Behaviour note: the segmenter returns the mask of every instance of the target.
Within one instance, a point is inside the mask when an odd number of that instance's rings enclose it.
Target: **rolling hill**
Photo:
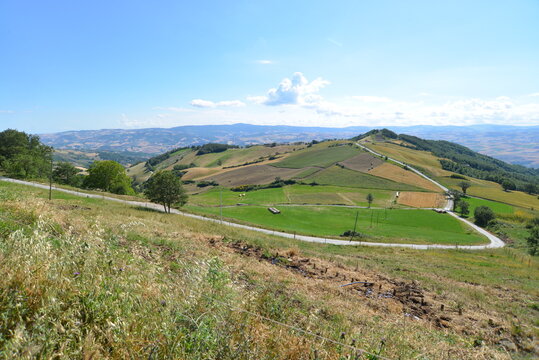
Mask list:
[[[372,129],[372,127],[358,127],[336,128],[280,126],[266,126],[243,124],[223,125],[185,126],[170,128],[129,129],[114,129],[71,131],[40,135],[43,142],[58,149],[98,151],[128,151],[149,153],[155,155],[175,148],[214,142],[241,145],[306,141],[339,138],[349,138]],[[428,139],[446,140],[459,143],[481,153],[492,156],[508,162],[533,167],[539,167],[539,126],[528,127],[491,125],[475,125],[473,126],[426,126],[390,127],[391,130]]]
[[[248,223],[277,230],[296,231],[303,234],[337,237],[354,227],[354,216],[359,216],[359,226],[364,226],[364,222],[376,221],[386,227],[396,226],[396,232],[385,235],[379,231],[362,230],[365,241],[422,243],[420,233],[426,233],[426,229],[411,230],[397,215],[388,218],[386,212],[388,208],[396,215],[399,209],[415,209],[418,218],[423,217],[435,225],[438,221],[435,213],[422,209],[443,208],[447,202],[441,188],[403,166],[391,161],[387,157],[402,161],[424,172],[449,188],[459,189],[458,183],[465,179],[471,183],[468,194],[486,199],[510,204],[514,212],[522,211],[531,215],[539,206],[538,196],[515,190],[508,192],[502,190],[500,185],[491,181],[457,173],[444,168],[444,162],[451,161],[455,164],[470,164],[467,175],[476,164],[496,167],[491,173],[515,179],[521,187],[524,181],[534,182],[539,180],[535,170],[509,164],[474,152],[457,144],[425,140],[384,130],[369,132],[352,140],[340,140],[314,141],[307,143],[257,145],[242,148],[234,146],[212,146],[216,151],[206,151],[204,145],[174,149],[128,169],[128,173],[140,187],[157,170],[171,170],[183,179],[190,195],[188,211],[209,216],[224,216],[234,221]],[[337,226],[321,206],[338,206],[345,207],[337,218],[341,224]],[[481,243],[482,239],[471,236],[457,237],[460,244]],[[278,206],[282,214],[274,218],[265,210],[266,206]],[[386,156],[375,156],[356,145],[357,141]],[[383,219],[371,212],[371,208],[384,210]],[[318,224],[321,228],[317,231],[315,226],[301,226],[302,221]],[[439,242],[448,236],[433,236],[430,241]],[[370,204],[367,200],[369,193],[373,198]],[[451,231],[458,231],[456,222]],[[472,172],[479,177],[483,172]],[[220,209],[221,204],[227,208]]]

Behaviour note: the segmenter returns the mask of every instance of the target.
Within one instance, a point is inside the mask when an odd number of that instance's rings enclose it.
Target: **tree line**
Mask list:
[[[42,143],[37,135],[33,135],[11,129],[0,132],[0,170],[8,176],[21,179],[48,179],[57,183],[85,189],[95,189],[117,194],[128,195],[135,195],[131,180],[127,174],[125,168],[119,163],[113,160],[94,161],[88,169],[88,174],[82,174],[81,170],[70,163],[66,162],[53,163],[53,148]],[[171,205],[183,206],[187,200],[187,196],[178,176],[170,171],[160,171],[155,174],[142,186],[144,194],[152,201],[162,204],[166,212],[170,212]]]

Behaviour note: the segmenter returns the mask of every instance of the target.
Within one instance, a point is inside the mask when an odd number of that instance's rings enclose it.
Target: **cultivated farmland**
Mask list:
[[[378,157],[374,156],[368,152],[365,152],[339,163],[349,169],[362,172],[367,172],[371,170],[384,163],[384,161]]]
[[[415,186],[397,182],[360,172],[342,168],[338,166],[333,166],[316,173],[305,180],[310,181],[314,181],[320,184],[352,187],[372,189],[403,190],[408,190],[412,191],[421,189]]]
[[[349,145],[345,144],[331,143],[338,146],[335,146],[328,147],[328,145],[323,143],[318,145],[315,147],[305,149],[292,154],[283,160],[273,164],[274,166],[286,168],[327,167],[338,162],[345,160],[359,154],[361,150],[356,146]]]
[[[256,225],[280,231],[295,232],[307,235],[337,237],[345,231],[353,229],[356,213],[359,214],[357,231],[366,235],[361,241],[393,242],[423,244],[450,244],[469,245],[486,243],[487,239],[476,233],[448,214],[439,214],[431,210],[379,209],[361,209],[341,207],[293,206],[280,206],[281,214],[273,215],[264,206],[223,207],[223,216],[233,220]],[[220,212],[219,208],[188,206],[188,210],[198,213],[217,216]]]
[[[268,165],[253,165],[230,170],[205,178],[205,180],[213,180],[223,186],[231,187],[248,184],[267,184],[273,182],[277,176],[283,179],[289,179],[302,172],[304,169],[281,168]]]
[[[443,208],[446,203],[445,196],[439,193],[415,192],[402,192],[401,191],[396,203],[403,205],[420,208]]]
[[[438,192],[442,190],[433,183],[411,171],[403,169],[402,167],[393,164],[385,163],[367,172],[370,173],[369,174],[394,181],[399,183],[412,185],[420,187],[427,190]]]

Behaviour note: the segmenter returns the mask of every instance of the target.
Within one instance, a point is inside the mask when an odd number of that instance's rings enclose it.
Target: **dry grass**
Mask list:
[[[431,191],[440,192],[440,188],[431,182],[409,170],[405,170],[398,166],[389,163],[385,163],[367,172],[370,174],[397,182],[412,185],[426,189]]]
[[[0,358],[68,358],[295,359],[313,359],[316,350],[319,359],[346,359],[351,353],[347,350],[263,320],[261,316],[292,325],[375,352],[382,348],[381,355],[391,358],[456,359],[509,359],[511,355],[494,344],[503,337],[514,339],[510,329],[516,325],[529,335],[523,322],[527,313],[514,310],[534,297],[533,290],[521,290],[526,278],[538,276],[528,270],[520,276],[515,262],[501,252],[487,254],[434,251],[428,253],[399,249],[344,248],[302,243],[198,221],[194,219],[140,210],[109,202],[93,202],[76,198],[48,202],[39,199],[45,192],[11,185],[0,189],[0,272],[0,307],[3,320],[0,324]],[[463,275],[455,276],[447,269],[473,267],[479,259],[492,262],[490,272],[498,262],[519,281],[500,286],[483,281],[479,271],[474,271],[478,283],[470,284]],[[365,296],[365,288],[337,287],[355,278],[375,282],[374,296]],[[430,310],[418,320],[408,315],[421,308],[407,292],[423,294]],[[407,289],[396,297],[378,297],[379,292]],[[471,346],[477,339],[482,339],[482,346]],[[440,304],[445,304],[446,312],[439,313]],[[1,232],[11,226],[20,230]],[[239,313],[238,308],[255,314]]]
[[[437,193],[413,192],[402,192],[401,191],[396,203],[403,205],[420,208],[443,208],[445,203],[445,199],[444,195]]]

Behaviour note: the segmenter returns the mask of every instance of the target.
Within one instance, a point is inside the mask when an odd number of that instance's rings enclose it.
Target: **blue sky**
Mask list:
[[[2,0],[0,6],[0,130],[9,127],[39,133],[76,129],[147,127],[167,127],[192,124],[223,124],[241,122],[260,124],[314,125],[321,126],[447,124],[461,125],[486,123],[539,125],[539,1],[312,1],[87,1],[44,1]]]

